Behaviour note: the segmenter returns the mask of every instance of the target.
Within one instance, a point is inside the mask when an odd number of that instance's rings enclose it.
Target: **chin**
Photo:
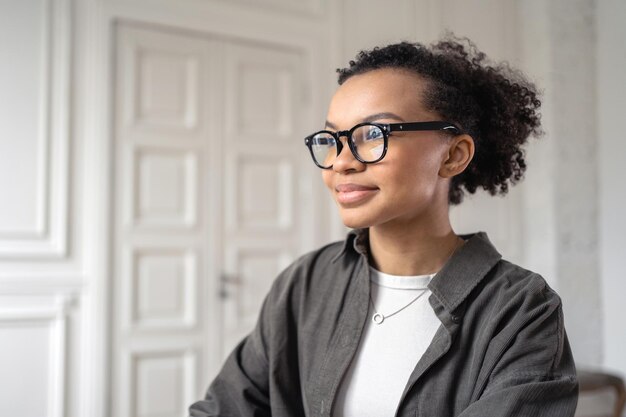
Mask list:
[[[340,214],[343,224],[347,227],[352,229],[356,229],[367,228],[372,226],[376,223],[374,219],[370,216],[364,215],[360,213],[350,213],[340,209]]]
[[[353,229],[360,229],[369,227],[370,226],[366,223],[357,222],[351,221],[343,220],[343,224],[348,228]]]

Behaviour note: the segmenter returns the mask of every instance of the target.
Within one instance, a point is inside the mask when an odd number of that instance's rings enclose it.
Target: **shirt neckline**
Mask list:
[[[379,286],[396,289],[427,289],[428,285],[436,273],[412,276],[404,276],[387,274],[377,270],[374,267],[370,266],[370,281]]]

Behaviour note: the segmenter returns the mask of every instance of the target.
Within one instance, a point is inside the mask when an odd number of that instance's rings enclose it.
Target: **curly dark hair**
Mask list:
[[[452,178],[449,193],[449,203],[453,205],[461,203],[466,192],[473,194],[480,186],[492,195],[503,195],[522,178],[526,168],[523,146],[531,135],[537,137],[542,134],[539,110],[541,103],[535,86],[525,78],[521,72],[511,68],[508,63],[493,63],[468,39],[448,34],[445,38],[429,46],[416,43],[403,42],[360,52],[347,68],[338,69],[338,84],[342,84],[350,77],[376,69],[387,68],[404,69],[417,74],[427,81],[426,88],[422,102],[427,109],[438,113],[446,120],[454,123],[473,138],[475,143],[475,156],[464,172]]]

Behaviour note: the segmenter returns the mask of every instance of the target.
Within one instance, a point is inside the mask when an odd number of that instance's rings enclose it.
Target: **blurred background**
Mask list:
[[[335,68],[344,66],[360,49],[402,40],[431,43],[448,30],[470,38],[495,61],[506,60],[526,73],[542,90],[544,137],[532,141],[527,152],[527,178],[503,198],[477,194],[451,212],[457,232],[487,231],[504,257],[542,274],[563,299],[567,332],[579,368],[626,375],[626,283],[623,277],[626,196],[624,158],[626,147],[621,125],[626,115],[626,1],[617,0],[0,0],[0,355],[0,415],[27,417],[165,417],[186,415],[186,407],[201,396],[234,344],[253,327],[260,304],[275,275],[296,257],[331,240],[342,239],[345,232],[301,138],[322,126],[328,101],[336,86]],[[616,395],[612,390],[601,390],[581,397],[578,416],[610,415]]]

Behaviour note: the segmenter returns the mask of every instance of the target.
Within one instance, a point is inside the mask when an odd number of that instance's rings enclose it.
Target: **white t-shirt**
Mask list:
[[[356,354],[339,388],[333,411],[333,417],[379,417],[394,416],[398,405],[410,375],[432,340],[441,323],[435,314],[428,300],[431,293],[426,287],[435,274],[419,276],[396,276],[382,273],[370,267],[371,287],[371,300],[369,308],[369,317]],[[372,318],[376,311],[386,317],[380,324],[373,323]],[[396,314],[390,315],[404,307],[408,306]],[[416,301],[407,306],[412,300]]]

